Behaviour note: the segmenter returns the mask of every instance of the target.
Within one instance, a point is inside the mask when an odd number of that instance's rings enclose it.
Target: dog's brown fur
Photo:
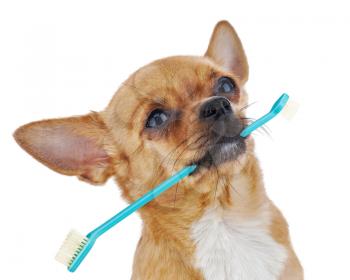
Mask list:
[[[123,190],[123,196],[130,202],[134,201],[148,190],[171,175],[173,171],[178,170],[203,156],[205,152],[201,147],[200,137],[207,128],[204,124],[198,121],[198,111],[201,104],[211,96],[214,82],[220,76],[232,77],[238,85],[239,92],[229,100],[239,118],[244,118],[244,108],[247,104],[247,95],[243,87],[248,78],[248,64],[240,41],[234,30],[228,22],[222,21],[216,26],[207,51],[204,57],[170,57],[153,62],[134,73],[120,88],[104,111],[83,116],[41,121],[28,124],[19,128],[14,135],[20,146],[41,162],[56,171],[66,175],[76,175],[81,179],[93,184],[102,184],[112,175]],[[268,203],[271,215],[270,233],[274,240],[284,246],[289,254],[280,280],[303,279],[302,269],[290,243],[287,223],[279,211],[267,198],[263,186],[259,165],[253,153],[254,145],[252,137],[246,139],[247,151],[236,160],[221,164],[217,169],[201,170],[195,175],[185,178],[182,182],[142,208],[140,212],[144,224],[141,238],[136,251],[132,279],[204,279],[203,273],[194,266],[194,255],[195,245],[190,236],[191,225],[201,217],[206,209],[215,203],[219,204],[225,209],[230,209],[247,217],[254,215],[262,203]],[[161,132],[145,130],[145,122],[150,112],[157,107],[169,108],[178,111],[178,118],[165,130]],[[226,49],[235,53],[227,56]],[[241,195],[236,196],[235,191]]]

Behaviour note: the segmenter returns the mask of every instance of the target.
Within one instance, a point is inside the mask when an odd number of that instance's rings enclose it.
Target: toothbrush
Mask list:
[[[273,105],[269,112],[245,128],[240,134],[240,136],[245,138],[255,130],[262,126],[273,118],[282,111],[283,115],[288,119],[291,119],[295,114],[298,108],[298,104],[289,100],[289,95],[285,93],[283,93],[277,100]],[[281,110],[284,109],[283,111]]]
[[[184,168],[163,182],[128,206],[117,214],[85,236],[73,230],[68,234],[64,242],[56,256],[56,260],[67,266],[70,272],[74,272],[79,266],[92,248],[98,238],[107,231],[134,212],[136,211],[167,190],[184,178],[192,173],[197,167],[195,164]],[[284,109],[284,113],[289,111],[289,116],[293,115],[296,112],[297,106],[289,101],[289,96],[284,92],[274,104],[269,112],[245,128],[240,134],[241,137],[246,137],[255,130],[260,127],[273,118]],[[288,104],[288,110],[284,107]]]
[[[74,230],[71,231],[67,236],[62,246],[56,256],[56,260],[66,265],[70,272],[74,272],[79,266],[91,249],[98,238],[107,231],[114,226],[134,212],[157,197],[162,193],[190,174],[196,169],[195,164],[184,168],[151,190],[141,197],[104,223],[89,233],[86,237]]]

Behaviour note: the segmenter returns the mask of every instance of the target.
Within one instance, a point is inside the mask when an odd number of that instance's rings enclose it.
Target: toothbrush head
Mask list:
[[[68,234],[56,256],[55,259],[66,266],[70,272],[74,272],[80,264],[92,247],[94,242],[92,240],[76,231],[77,230],[71,230]]]
[[[283,111],[283,115],[288,119],[292,118],[296,112],[298,107],[297,103],[289,101],[289,97],[287,93],[283,93],[277,100],[273,105],[270,111],[266,114],[245,128],[240,134],[241,137],[246,137],[250,134],[255,130],[262,126],[273,118],[282,111]]]
[[[298,111],[299,105],[300,104],[295,101],[290,99],[288,95],[288,94],[285,93],[280,96],[280,97],[274,104],[271,109],[271,113],[272,112],[277,115],[280,111],[284,117],[289,120],[290,120],[295,116],[297,111]]]
[[[277,100],[273,105],[270,111],[270,113],[274,113],[272,114],[276,115],[280,112],[281,112],[283,108],[284,108],[287,103],[289,99],[289,95],[285,93],[283,93]]]
[[[287,120],[289,120],[293,119],[297,112],[300,106],[299,103],[294,100],[289,99],[287,103],[281,113]]]

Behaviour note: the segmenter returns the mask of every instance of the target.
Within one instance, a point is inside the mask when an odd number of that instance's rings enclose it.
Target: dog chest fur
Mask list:
[[[203,216],[196,222],[192,226],[191,236],[196,245],[195,260],[195,266],[201,270],[206,280],[271,280],[278,279],[284,267],[284,264],[287,258],[287,253],[284,247],[273,240],[268,231],[268,224],[266,214],[261,214],[265,217],[256,217],[249,220],[245,219],[240,220],[235,218],[228,210],[223,210],[218,206],[207,210]]]

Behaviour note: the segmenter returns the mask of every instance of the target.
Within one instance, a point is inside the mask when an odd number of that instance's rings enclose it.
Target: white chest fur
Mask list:
[[[196,244],[196,250],[195,255],[196,261],[195,266],[201,270],[206,280],[277,280],[283,269],[287,256],[285,248],[273,240],[268,231],[268,224],[266,215],[249,220],[239,220],[220,208],[216,207],[206,211],[202,218],[192,225],[192,229],[191,236]]]

